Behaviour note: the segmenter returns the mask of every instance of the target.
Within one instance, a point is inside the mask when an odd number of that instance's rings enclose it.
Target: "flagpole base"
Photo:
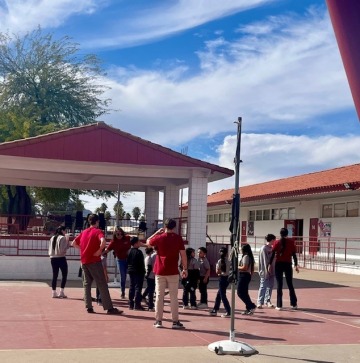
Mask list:
[[[260,353],[256,350],[256,349],[249,345],[243,342],[234,341],[228,340],[222,340],[224,341],[220,341],[209,344],[208,347],[209,350],[214,352],[218,355],[233,355],[248,356]]]

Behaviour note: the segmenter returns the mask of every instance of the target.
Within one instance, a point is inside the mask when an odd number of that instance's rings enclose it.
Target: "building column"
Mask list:
[[[207,206],[207,194],[208,178],[202,173],[199,175],[193,175],[189,180],[188,210],[187,227],[187,238],[190,246],[196,250],[200,247],[206,245],[206,228]]]
[[[147,187],[145,191],[145,209],[144,213],[146,217],[147,227],[148,228],[147,233],[147,237],[151,236],[155,231],[157,227],[156,221],[159,219],[159,192],[150,187]]]
[[[163,218],[164,220],[168,218],[173,218],[177,219],[179,216],[179,192],[180,188],[177,186],[171,185],[167,185],[164,189],[164,201]]]

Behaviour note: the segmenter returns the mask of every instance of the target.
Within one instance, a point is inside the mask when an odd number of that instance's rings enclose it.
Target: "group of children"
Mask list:
[[[136,236],[131,239],[132,247],[128,254],[128,273],[130,278],[129,295],[129,308],[136,310],[145,310],[140,301],[146,301],[149,311],[154,311],[155,276],[153,270],[156,257],[156,252],[153,248],[149,247],[145,249],[146,256],[144,260],[143,253],[139,250],[140,244]],[[198,249],[198,258],[195,257],[195,250],[190,247],[186,249],[188,274],[187,278],[182,279],[183,293],[182,299],[184,309],[190,309],[207,308],[208,304],[207,285],[209,281],[210,273],[210,265],[208,259],[206,258],[207,250],[204,246]],[[200,295],[200,302],[197,304],[196,291],[199,287]],[[145,275],[147,286],[143,293],[141,292]]]

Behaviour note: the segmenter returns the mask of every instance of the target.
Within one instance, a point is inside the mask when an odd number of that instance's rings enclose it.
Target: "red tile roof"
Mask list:
[[[241,187],[239,190],[242,202],[247,202],[261,200],[265,200],[304,195],[325,193],[339,191],[345,191],[360,188],[360,163],[348,166],[340,167],[333,169],[317,172],[276,180],[247,186]],[[231,202],[234,191],[234,189],[228,189],[209,195],[207,201],[208,205],[217,205],[224,204],[226,201]],[[349,186],[349,188],[344,187],[346,182]]]
[[[170,149],[112,127],[102,122],[98,122],[93,124],[72,128],[34,137],[14,141],[6,142],[0,144],[0,155],[8,155],[26,157],[68,160],[86,161],[93,162],[106,162],[141,165],[150,165],[203,168],[208,169],[213,173],[216,172],[229,176],[234,174],[233,170],[229,169],[193,158]]]

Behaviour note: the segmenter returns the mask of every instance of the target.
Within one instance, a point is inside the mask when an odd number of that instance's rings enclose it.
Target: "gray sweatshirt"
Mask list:
[[[269,275],[267,268],[267,267],[270,262],[270,260],[272,253],[272,248],[270,245],[266,244],[266,245],[262,246],[259,252],[258,264],[259,266],[259,276],[262,278],[268,279],[270,277],[274,275],[274,271],[275,259],[274,259],[272,264],[272,268]]]
[[[48,251],[50,258],[54,258],[65,257],[67,250],[70,246],[68,242],[68,239],[64,236],[59,235],[56,241],[55,248],[54,250],[52,247],[53,241],[56,236],[51,237],[50,241],[49,242],[49,247]]]

